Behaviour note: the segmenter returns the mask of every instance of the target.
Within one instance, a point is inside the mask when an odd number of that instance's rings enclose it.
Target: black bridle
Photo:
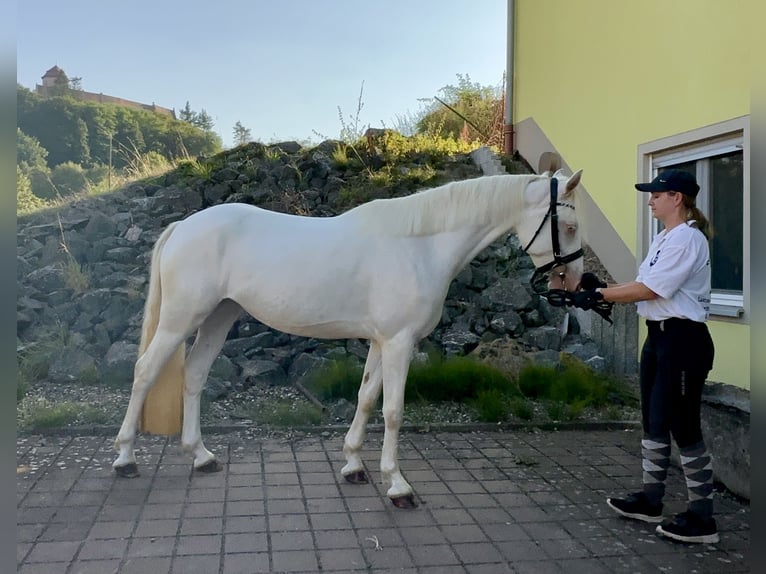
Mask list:
[[[582,248],[572,253],[562,256],[559,238],[557,206],[575,209],[573,204],[558,202],[558,180],[555,176],[550,178],[550,201],[549,208],[532,238],[523,250],[527,252],[540,233],[549,217],[551,221],[551,235],[553,260],[545,265],[536,268],[530,282],[532,288],[535,293],[547,298],[549,302],[555,306],[563,306],[567,300],[567,292],[563,290],[547,290],[547,281],[541,285],[540,278],[555,267],[564,266],[570,262],[582,257],[584,252]]]

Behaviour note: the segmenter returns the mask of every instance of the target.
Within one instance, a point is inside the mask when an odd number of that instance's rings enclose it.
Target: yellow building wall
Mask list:
[[[514,123],[532,117],[573,169],[584,168],[583,180],[585,187],[631,251],[636,254],[638,213],[635,187],[639,144],[750,114],[751,58],[756,57],[752,50],[751,22],[756,11],[763,12],[761,0],[515,0],[515,17],[513,113]],[[749,389],[750,381],[750,326],[711,320],[709,325],[718,351],[711,379]]]

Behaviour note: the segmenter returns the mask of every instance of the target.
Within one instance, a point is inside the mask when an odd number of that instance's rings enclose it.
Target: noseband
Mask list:
[[[524,249],[525,254],[538,236],[549,217],[551,221],[551,235],[553,260],[545,265],[536,268],[530,282],[532,288],[534,292],[546,298],[553,306],[563,306],[567,301],[567,292],[563,290],[546,290],[540,283],[539,278],[554,268],[568,263],[582,257],[584,252],[582,248],[572,253],[562,256],[560,246],[559,238],[557,206],[567,207],[575,210],[573,204],[558,202],[558,180],[555,176],[550,179],[550,203],[549,208],[532,238]]]

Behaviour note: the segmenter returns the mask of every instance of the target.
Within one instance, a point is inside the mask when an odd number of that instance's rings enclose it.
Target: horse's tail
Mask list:
[[[148,292],[145,304],[141,336],[138,354],[139,358],[144,352],[154,336],[158,325],[162,294],[162,290],[159,269],[162,252],[165,244],[176,226],[179,222],[177,221],[170,224],[161,234],[154,245],[151,258],[149,282]]]

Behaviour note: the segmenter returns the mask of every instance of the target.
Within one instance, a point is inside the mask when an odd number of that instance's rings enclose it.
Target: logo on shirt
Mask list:
[[[660,252],[660,250],[658,250],[655,254],[653,258],[650,260],[649,265],[651,267],[657,262]]]

